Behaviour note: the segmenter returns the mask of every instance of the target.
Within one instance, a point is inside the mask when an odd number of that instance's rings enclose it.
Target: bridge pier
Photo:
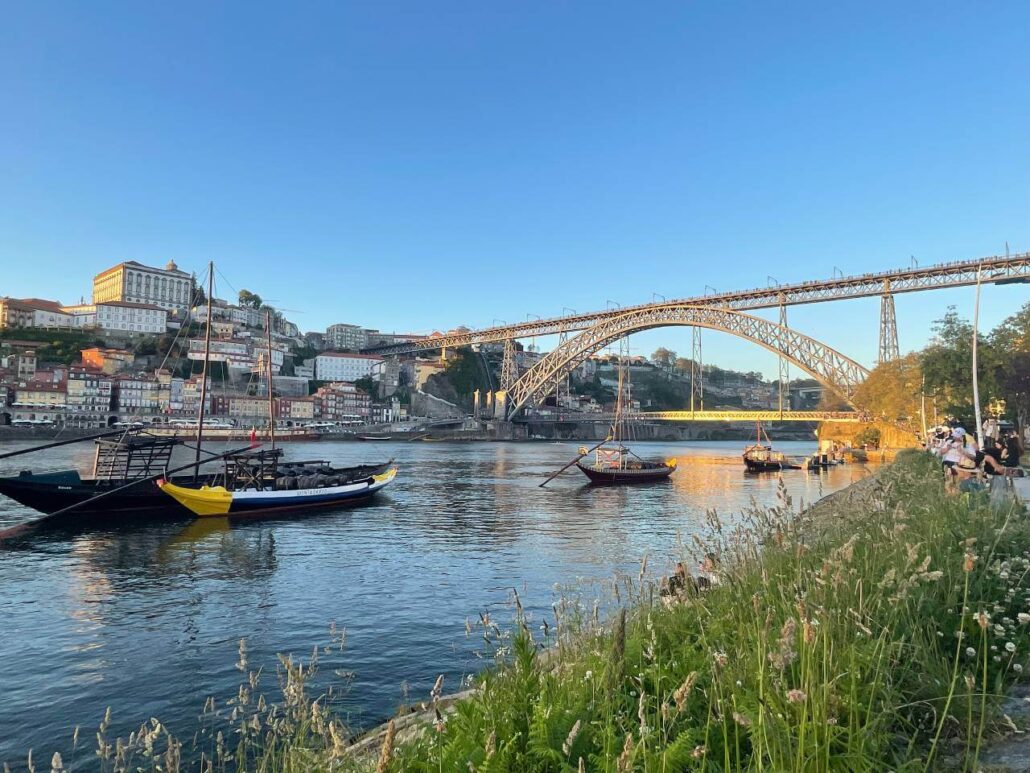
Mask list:
[[[891,292],[890,279],[884,279],[884,291],[881,297],[881,310],[879,340],[879,350],[878,365],[887,362],[900,358],[894,298]]]

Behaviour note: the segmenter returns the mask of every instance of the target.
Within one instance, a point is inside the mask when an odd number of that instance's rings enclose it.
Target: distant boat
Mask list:
[[[756,442],[744,449],[743,458],[746,469],[750,472],[775,472],[787,469],[801,469],[801,465],[796,461],[778,451],[774,450],[768,437],[764,432],[759,421],[756,431]],[[762,444],[763,434],[766,444]]]
[[[580,460],[576,460],[576,465],[590,480],[594,484],[622,484],[655,482],[667,479],[677,467],[675,459],[664,461],[645,460],[639,457],[621,442],[626,430],[625,412],[623,402],[624,392],[629,393],[629,385],[624,356],[620,365],[615,416],[609,437],[604,443],[594,447],[594,459],[592,463],[580,461],[590,453],[585,448],[580,451]],[[609,440],[615,444],[609,445]]]

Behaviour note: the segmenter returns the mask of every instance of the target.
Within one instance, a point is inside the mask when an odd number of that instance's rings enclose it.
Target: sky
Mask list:
[[[0,56],[0,295],[77,301],[90,293],[92,274],[125,259],[201,272],[215,259],[224,296],[247,287],[283,309],[305,331],[342,321],[399,333],[482,325],[646,301],[702,294],[706,286],[727,290],[904,267],[1030,250],[1030,4],[1019,2],[517,2],[297,2],[58,3],[3,3]],[[876,359],[879,302],[872,299],[791,308],[789,324],[870,366]],[[969,288],[897,297],[901,349],[920,348],[949,304],[971,316],[973,291]],[[727,367],[776,373],[775,356],[724,334],[704,333],[705,360]],[[992,326],[1030,299],[1028,285],[985,289],[982,325]],[[690,330],[673,327],[632,336],[632,350],[647,355],[660,344],[689,355]]]

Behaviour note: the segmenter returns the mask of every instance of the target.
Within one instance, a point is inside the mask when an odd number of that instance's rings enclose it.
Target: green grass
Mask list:
[[[550,771],[813,770],[881,771],[976,770],[985,740],[997,729],[999,701],[1021,673],[1030,643],[1030,529],[1021,513],[990,508],[983,494],[946,495],[935,462],[912,451],[884,470],[861,498],[844,498],[799,517],[782,491],[780,507],[748,512],[728,523],[711,512],[707,529],[692,545],[693,554],[717,553],[723,581],[710,591],[669,599],[642,572],[610,587],[612,618],[603,625],[594,607],[569,592],[557,603],[557,625],[543,634],[515,601],[515,624],[506,632],[485,621],[480,632],[494,645],[496,665],[481,675],[477,694],[415,735],[391,737],[377,757],[356,759],[345,754],[345,730],[319,700],[311,701],[304,691],[313,666],[282,660],[279,679],[283,697],[273,705],[260,698],[260,675],[248,671],[244,649],[239,665],[249,677],[234,700],[220,708],[206,707],[203,728],[183,745],[150,725],[121,746],[102,740],[104,768],[176,770],[183,759],[198,760],[204,770]]]

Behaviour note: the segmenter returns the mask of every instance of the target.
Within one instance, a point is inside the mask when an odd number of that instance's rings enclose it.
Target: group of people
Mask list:
[[[981,472],[993,475],[1021,475],[1020,457],[1023,452],[1018,436],[1015,432],[1003,432],[999,430],[984,436],[984,448],[980,447],[976,439],[961,426],[938,426],[932,431],[927,443],[927,449],[940,458],[945,471],[949,476],[960,480],[975,477]]]

